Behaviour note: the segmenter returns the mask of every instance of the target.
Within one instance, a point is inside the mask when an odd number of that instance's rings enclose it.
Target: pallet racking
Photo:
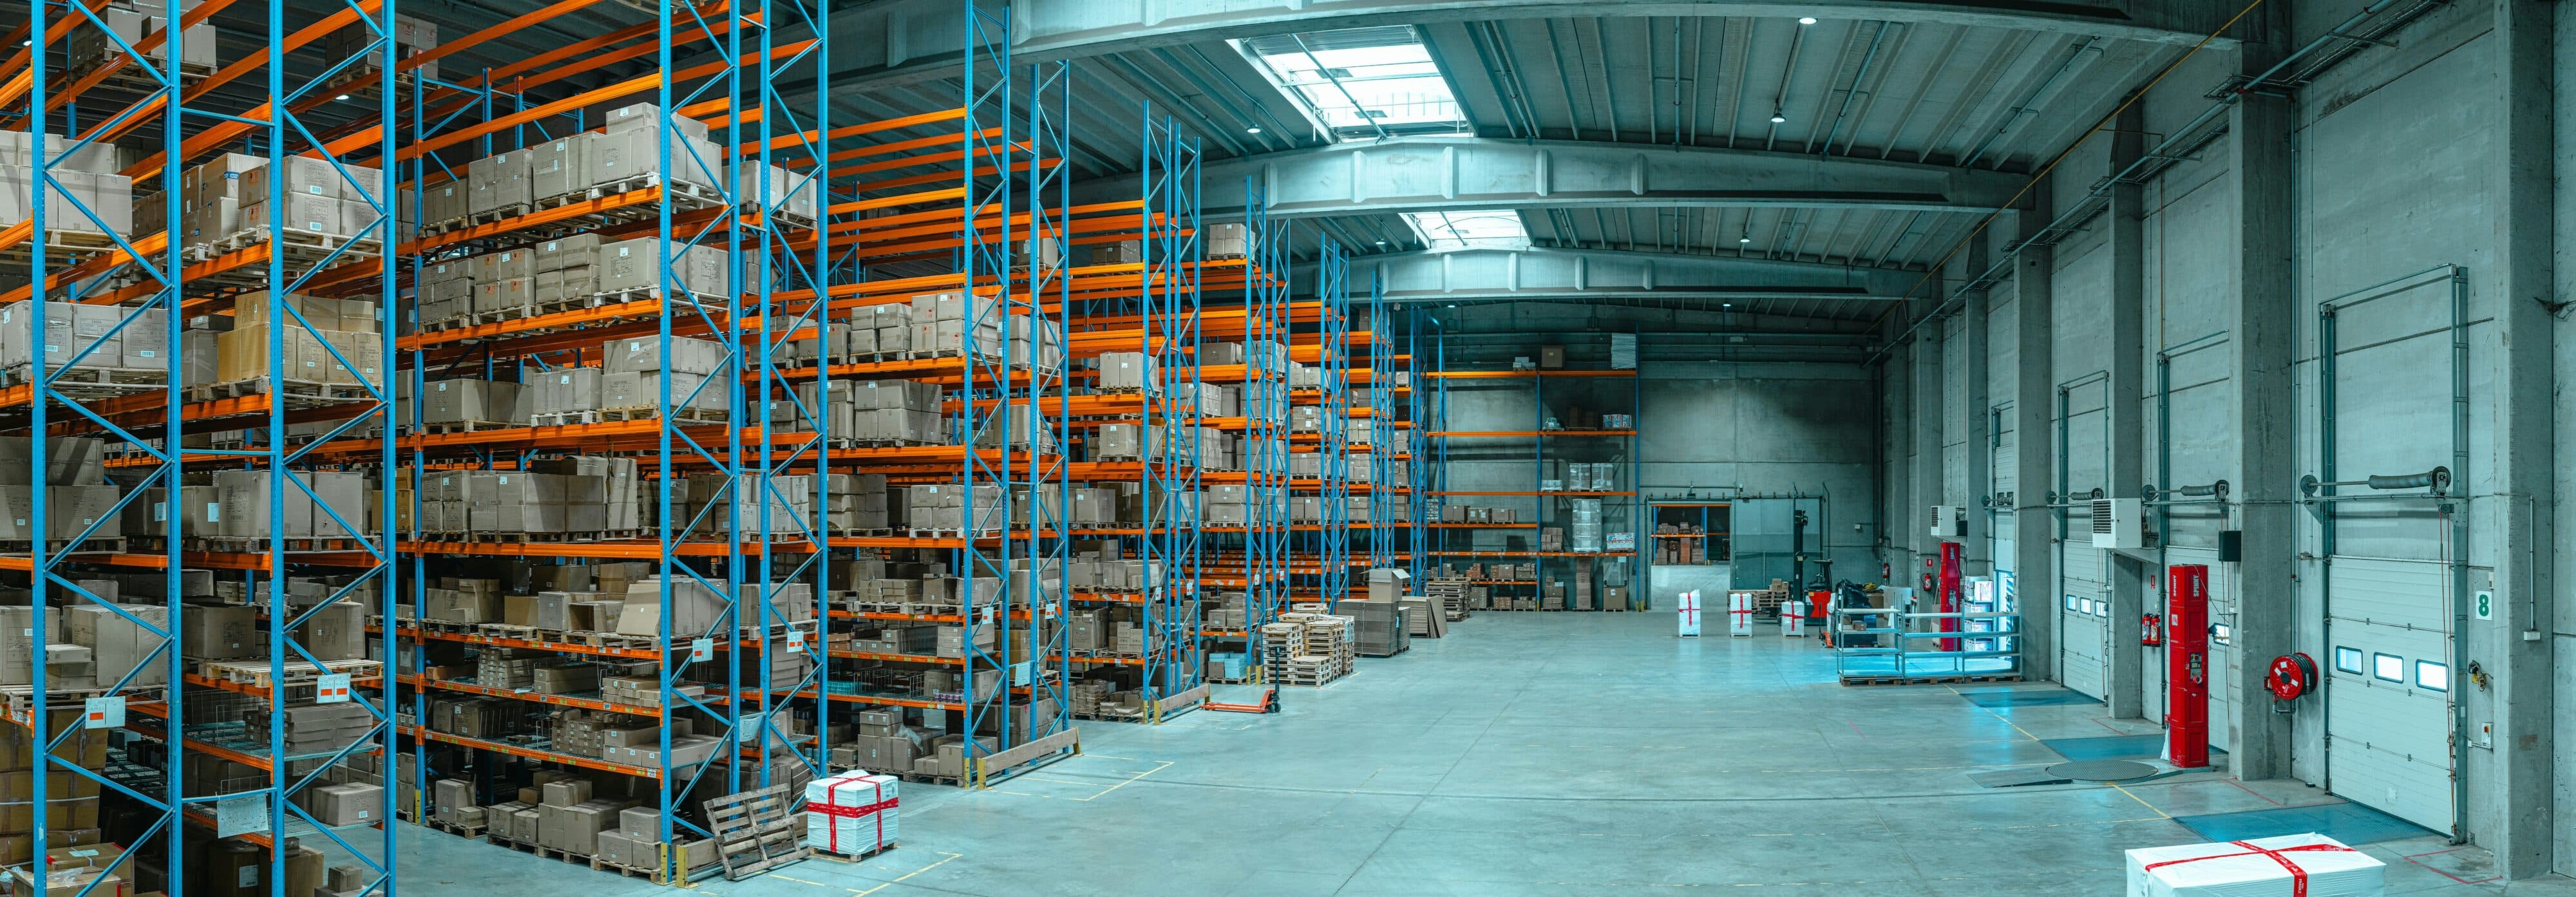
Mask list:
[[[1432,498],[1526,498],[1535,512],[1530,519],[1506,523],[1472,522],[1425,523],[1425,528],[1439,534],[1441,545],[1427,553],[1433,559],[1528,561],[1534,574],[1526,578],[1484,579],[1476,584],[1541,597],[1554,563],[1574,563],[1574,576],[1592,576],[1577,587],[1593,591],[1595,607],[1614,610],[1601,600],[1597,584],[1600,572],[1585,561],[1637,558],[1635,529],[1643,511],[1634,484],[1640,470],[1635,416],[1642,408],[1641,381],[1633,369],[1585,370],[1545,369],[1449,369],[1444,334],[1434,350],[1438,368],[1424,375],[1435,392],[1430,405],[1436,428],[1425,434],[1437,459]],[[1529,490],[1466,490],[1451,488],[1452,442],[1490,439],[1529,441],[1532,485]],[[1623,378],[1630,382],[1629,426],[1564,428],[1549,411],[1546,385],[1550,378],[1584,383]],[[1509,388],[1528,382],[1535,419],[1529,430],[1451,429],[1448,424],[1450,391],[1461,383],[1497,384],[1497,388]],[[1615,440],[1618,479],[1632,487],[1568,489],[1563,481],[1550,488],[1551,441],[1574,440]],[[1574,512],[1574,501],[1601,501],[1603,546],[1581,550],[1571,542],[1553,550],[1542,543],[1532,548],[1494,548],[1478,545],[1477,533],[1495,531],[1546,533],[1551,519],[1568,519]],[[1628,530],[1624,544],[1609,516],[1614,509]],[[1462,533],[1468,537],[1466,547],[1457,547],[1453,539]]]
[[[18,51],[0,64],[0,126],[10,129],[28,217],[0,232],[1,300],[25,341],[36,327],[64,335],[9,369],[0,392],[0,425],[23,449],[3,463],[17,472],[22,536],[0,549],[0,567],[25,578],[21,631],[0,739],[16,742],[41,819],[22,844],[34,882],[47,882],[83,844],[114,843],[111,866],[140,861],[174,895],[215,851],[280,895],[327,853],[367,892],[393,893],[392,790],[339,787],[383,783],[379,755],[393,719],[375,662],[383,641],[347,624],[349,612],[383,611],[394,590],[389,518],[329,500],[318,532],[209,530],[195,491],[214,470],[261,480],[265,508],[312,507],[319,491],[381,490],[392,458],[382,447],[394,389],[368,355],[389,349],[390,289],[348,316],[372,331],[326,342],[331,385],[293,379],[285,344],[321,330],[277,295],[335,273],[383,270],[396,216],[387,172],[358,164],[393,148],[395,18],[377,2],[323,11],[271,2],[198,4],[137,40],[119,36],[108,19],[142,11],[109,4],[31,4]],[[287,227],[279,216],[241,228],[226,220],[196,227],[187,164],[234,150],[278,168],[289,158],[320,173],[309,185],[336,203],[329,232]],[[191,316],[261,321],[257,390],[192,390]],[[216,609],[266,643],[243,656],[191,661],[180,634],[219,594],[234,606]],[[215,66],[211,17],[223,12],[268,26],[250,55]],[[345,736],[320,745],[289,729],[289,709],[354,706]],[[372,434],[379,451],[325,458],[317,448],[366,443]],[[339,810],[318,818],[311,804],[327,786]],[[282,177],[255,199],[282,208]],[[224,95],[223,85],[253,87],[257,100]]]

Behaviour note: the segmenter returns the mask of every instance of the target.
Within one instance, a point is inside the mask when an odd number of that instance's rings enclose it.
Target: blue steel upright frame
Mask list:
[[[1025,290],[1013,290],[1005,318],[1024,318],[1030,343],[1013,349],[1027,380],[1019,403],[1019,426],[1031,448],[1026,466],[1029,505],[1023,513],[1007,514],[1031,573],[1010,577],[1005,586],[1005,608],[1021,616],[1004,616],[1006,631],[997,639],[1007,659],[1009,644],[1027,644],[1027,660],[1010,663],[1006,685],[1030,688],[1027,705],[1035,708],[1042,697],[1055,712],[1050,719],[1027,713],[1030,732],[1001,731],[1000,743],[1005,749],[1066,730],[1070,725],[1070,629],[1045,622],[1063,619],[1069,608],[1068,570],[1072,537],[1069,415],[1047,413],[1048,398],[1062,408],[1072,400],[1065,350],[1070,344],[1073,230],[1071,215],[1072,142],[1071,69],[1068,62],[1034,63],[1027,72],[1028,221]],[[1054,358],[1042,358],[1042,348],[1058,347]]]
[[[1426,582],[1430,566],[1429,560],[1431,509],[1430,494],[1435,487],[1425,432],[1426,412],[1430,406],[1420,355],[1422,343],[1419,333],[1423,321],[1427,319],[1419,307],[1409,307],[1406,312],[1405,345],[1405,454],[1408,460],[1409,530],[1410,573],[1416,583]]]
[[[1319,601],[1329,611],[1350,594],[1348,435],[1347,428],[1350,413],[1348,256],[1339,243],[1326,239],[1318,268],[1319,343],[1318,370],[1321,439],[1319,447],[1320,483]]]
[[[1369,561],[1372,569],[1392,566],[1396,560],[1397,526],[1400,519],[1389,499],[1405,495],[1404,486],[1395,482],[1393,403],[1391,340],[1383,300],[1384,291],[1382,271],[1372,265],[1367,306],[1369,371],[1367,401],[1369,428],[1368,459],[1370,474],[1367,485]]]
[[[145,634],[153,648],[113,682],[56,689],[46,662],[29,664],[30,683],[11,701],[10,724],[29,730],[32,804],[43,807],[29,845],[36,893],[45,894],[52,863],[51,809],[81,799],[48,793],[57,778],[138,804],[149,821],[111,865],[121,865],[159,843],[164,870],[184,876],[184,826],[217,826],[218,805],[250,841],[266,848],[272,891],[284,894],[284,837],[322,837],[364,864],[364,893],[393,893],[393,831],[381,830],[372,852],[316,820],[294,800],[332,768],[389,739],[392,706],[353,688],[345,697],[368,710],[368,731],[334,751],[290,757],[285,750],[285,689],[257,688],[265,725],[247,722],[222,752],[263,770],[261,786],[218,794],[189,794],[185,757],[213,747],[192,737],[179,639],[190,507],[181,502],[188,455],[217,456],[216,466],[242,466],[268,475],[267,520],[279,521],[290,483],[357,547],[338,558],[360,572],[350,582],[300,614],[287,602],[288,532],[271,525],[264,551],[207,552],[203,562],[268,574],[253,604],[266,611],[268,681],[284,683],[289,659],[315,660],[293,632],[323,609],[373,590],[384,614],[394,593],[390,504],[379,524],[318,502],[309,481],[313,450],[341,440],[379,439],[373,474],[380,488],[393,456],[387,429],[394,390],[380,369],[350,362],[357,343],[332,344],[280,297],[341,263],[376,267],[379,322],[390,318],[392,289],[382,258],[396,219],[389,176],[342,161],[358,152],[392,150],[392,5],[351,5],[296,27],[343,25],[364,29],[361,44],[313,65],[264,65],[266,102],[237,113],[216,112],[192,92],[179,35],[213,10],[190,11],[140,42],[123,39],[89,3],[31,3],[26,50],[3,69],[24,65],[24,89],[0,103],[21,101],[29,142],[28,221],[0,233],[0,252],[25,258],[27,284],[0,298],[26,304],[22,325],[31,336],[79,308],[112,308],[115,320],[95,334],[76,324],[68,345],[35,340],[25,373],[0,405],[27,405],[28,459],[30,608],[100,608]],[[240,137],[266,153],[273,173],[290,154],[323,159],[371,217],[326,250],[285,251],[283,215],[237,236],[259,249],[228,253],[221,274],[264,268],[268,389],[256,447],[188,450],[184,320],[223,303],[224,284],[198,282],[181,235],[181,174],[192,156],[227,146]],[[162,185],[159,234],[120,233],[109,208],[93,208],[63,184],[68,160],[148,125],[158,125],[159,154],[111,176]],[[307,445],[287,445],[284,340],[286,326],[304,327],[355,380],[340,421]],[[149,468],[114,504],[84,521],[54,503],[52,438],[85,433],[132,450],[121,466]],[[112,50],[106,61],[57,93],[52,41],[95,27]],[[304,111],[370,92],[377,106],[334,151],[304,125]],[[114,114],[83,127],[76,102],[84,90],[127,68],[142,72],[140,94]],[[106,596],[79,582],[72,565],[158,569],[158,587]],[[130,739],[114,772],[82,766],[84,732],[122,726],[149,737],[157,751]],[[121,537],[128,508],[147,508],[159,551],[92,554],[84,543]],[[267,58],[279,61],[292,47],[283,0],[265,5]],[[25,636],[33,646],[54,642],[44,614],[31,613]],[[206,119],[230,130],[221,142],[182,139]],[[160,341],[159,358],[137,351],[119,342],[148,335]],[[270,177],[269,208],[282,208],[282,177]],[[374,817],[390,815],[393,791],[387,789]],[[185,878],[173,878],[167,893],[183,895]],[[86,896],[101,884],[95,879],[72,892]],[[50,215],[57,204],[72,211],[67,221]]]
[[[754,586],[760,655],[757,691],[764,699],[752,739],[759,761],[756,782],[763,787],[782,780],[772,746],[784,745],[792,762],[788,780],[829,775],[828,699],[815,702],[814,738],[802,741],[777,722],[780,712],[795,712],[786,697],[809,691],[825,696],[829,667],[826,632],[832,503],[831,363],[816,364],[812,404],[803,401],[780,358],[800,334],[812,332],[826,361],[831,358],[830,309],[835,276],[827,194],[832,126],[828,91],[817,91],[810,111],[789,103],[786,87],[805,77],[829,84],[830,11],[824,0],[762,0],[761,20],[816,36],[812,44],[782,59],[775,51],[776,27],[760,28],[756,92],[761,114],[752,157],[735,159],[735,165],[759,164],[762,173],[785,159],[778,150],[789,149],[812,170],[787,172],[784,196],[773,196],[769,177],[756,177],[750,196],[734,196],[735,208],[752,210],[757,237],[748,270],[736,259],[730,270],[744,272],[750,282],[734,293],[750,292],[757,321],[753,420],[764,428],[756,453],[759,555],[764,574]],[[812,472],[802,496],[812,504],[802,519],[778,520],[797,498],[778,487],[806,469]],[[816,198],[813,221],[781,220],[799,193]],[[781,452],[766,431],[774,427],[811,435]],[[804,585],[806,598],[792,606],[781,606],[778,585]],[[781,665],[806,667],[793,683],[777,681]],[[789,552],[798,558],[783,574],[775,569],[774,559]],[[800,258],[796,244],[810,236],[810,254]],[[744,179],[737,175],[726,188],[738,190]]]
[[[1266,195],[1256,178],[1248,178],[1245,334],[1247,369],[1242,405],[1247,422],[1237,458],[1246,475],[1245,589],[1248,667],[1261,670],[1260,628],[1289,607],[1291,554],[1289,438],[1290,389],[1287,380],[1288,347],[1291,343],[1289,309],[1292,286],[1288,259],[1290,219],[1280,219],[1274,224],[1267,213]]]
[[[1200,149],[1197,140],[1187,137],[1176,119],[1155,117],[1149,109],[1142,124],[1143,278],[1140,350],[1153,359],[1157,388],[1145,400],[1141,437],[1147,446],[1141,470],[1147,517],[1138,545],[1148,580],[1142,625],[1148,641],[1143,697],[1153,707],[1200,684],[1204,668],[1200,646],[1200,412],[1198,397],[1203,379],[1196,352],[1200,335],[1202,243],[1200,237]]]

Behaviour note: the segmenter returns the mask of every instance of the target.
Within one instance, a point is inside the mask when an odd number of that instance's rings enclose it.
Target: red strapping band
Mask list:
[[[899,805],[899,797],[883,797],[883,783],[849,781],[836,784],[827,789],[827,798],[837,799],[842,790],[840,785],[849,785],[854,792],[859,785],[869,786],[880,800],[865,805],[845,806],[834,803],[819,804],[808,803],[807,809],[834,818],[858,818],[894,809]],[[829,849],[838,853],[838,825],[827,825]],[[884,844],[884,817],[880,815],[875,820],[877,845]]]
[[[2219,854],[2147,864],[2143,869],[2149,871],[2162,867],[2208,860],[2258,855],[2267,857],[2280,864],[2291,875],[2294,897],[2306,897],[2308,889],[2308,874],[2285,854],[2291,852],[2314,851],[2359,852],[2347,847],[2327,844],[2304,845],[2275,849],[2259,847],[2245,841],[2227,842],[2244,849],[2243,853]]]

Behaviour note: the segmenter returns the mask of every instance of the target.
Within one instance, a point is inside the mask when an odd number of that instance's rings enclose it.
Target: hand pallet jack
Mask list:
[[[1228,703],[1212,701],[1205,701],[1199,706],[1204,710],[1224,712],[1263,714],[1274,714],[1280,712],[1277,685],[1265,683],[1265,688],[1256,702],[1248,703]]]

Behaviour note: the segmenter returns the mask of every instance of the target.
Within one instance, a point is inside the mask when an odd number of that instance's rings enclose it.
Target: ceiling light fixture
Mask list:
[[[1787,120],[1781,111],[1775,110],[1769,121],[1775,124],[1785,123]]]
[[[1389,245],[1388,241],[1384,240],[1376,240],[1374,245],[1381,246],[1385,246]]]
[[[1254,134],[1256,135],[1262,133],[1262,129],[1258,126],[1253,126],[1246,129],[1246,134]]]
[[[1809,16],[1799,18],[1799,24],[1804,25],[1815,25],[1819,21],[1816,17]]]
[[[346,101],[351,99],[351,94],[342,93],[336,95],[335,99],[341,101]]]
[[[1738,240],[1739,244],[1749,244],[1753,242],[1748,230],[1741,233]]]

